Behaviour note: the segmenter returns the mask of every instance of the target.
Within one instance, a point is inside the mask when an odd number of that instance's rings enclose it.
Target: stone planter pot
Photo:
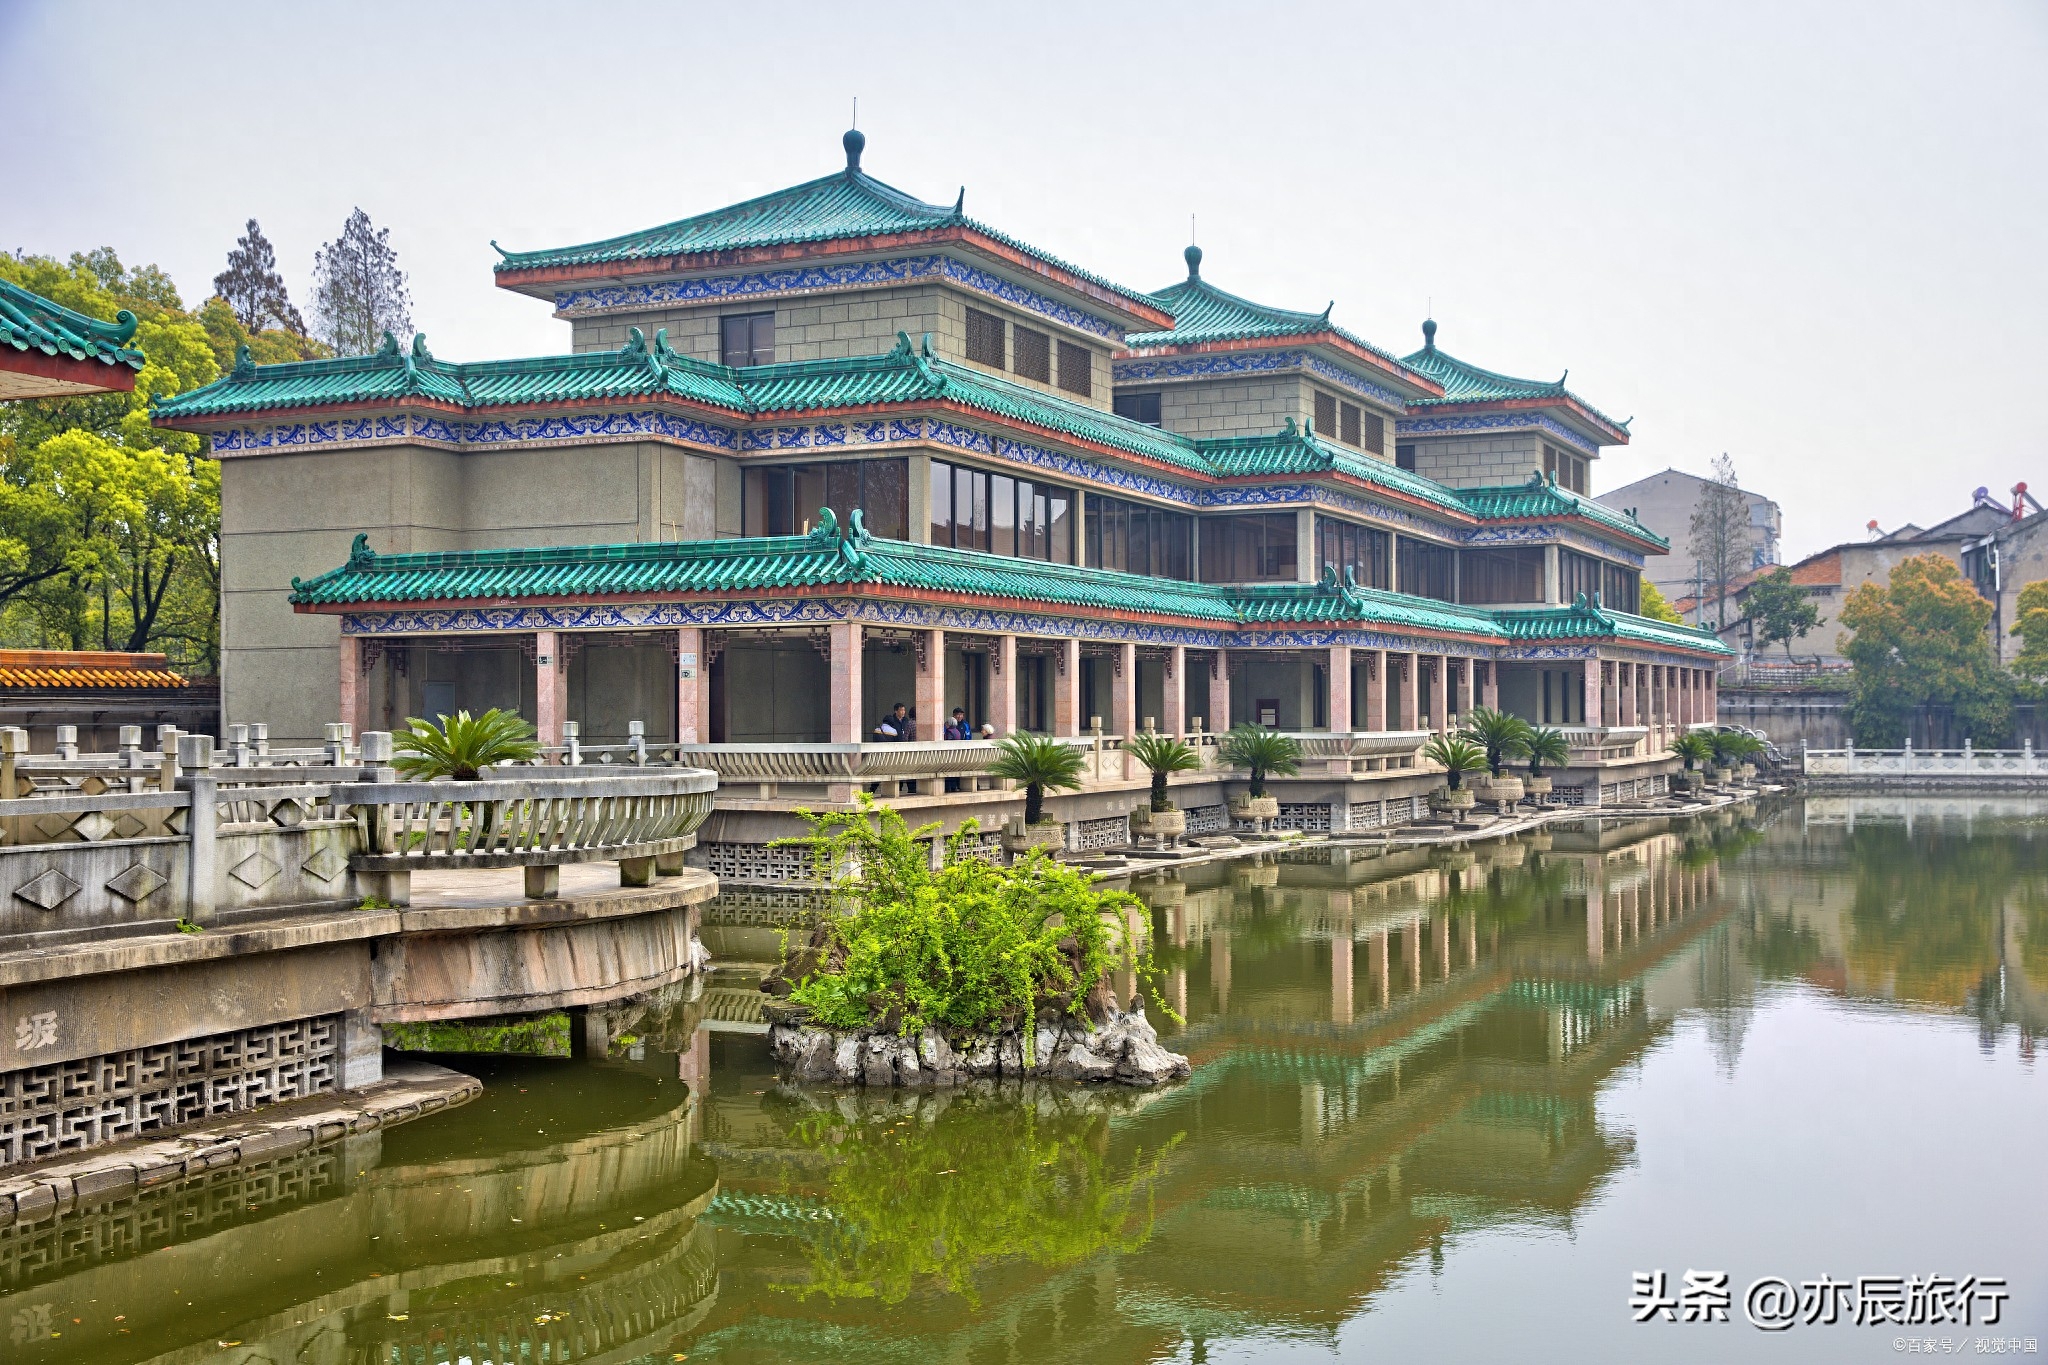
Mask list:
[[[1540,777],[1527,777],[1523,779],[1525,790],[1528,796],[1540,798],[1550,795],[1553,788],[1553,779],[1547,776]]]
[[[1469,811],[1475,806],[1477,797],[1471,788],[1463,787],[1455,789],[1445,786],[1433,790],[1428,797],[1431,810],[1453,812]]]
[[[1230,810],[1233,818],[1243,820],[1268,820],[1277,819],[1279,815],[1279,805],[1277,798],[1270,795],[1256,798],[1247,796],[1238,798],[1231,803]]]
[[[1721,768],[1709,767],[1704,770],[1702,775],[1705,785],[1712,786],[1721,785],[1727,779],[1727,771]]]
[[[1519,777],[1504,774],[1496,778],[1489,774],[1476,776],[1469,783],[1476,800],[1491,802],[1506,805],[1520,801],[1524,794],[1524,781]]]
[[[1476,866],[1476,855],[1468,849],[1438,850],[1433,859],[1441,869],[1447,872],[1471,872]]]
[[[1668,785],[1670,790],[1674,792],[1690,791],[1701,782],[1697,774],[1686,771],[1680,771],[1669,774]]]
[[[1056,851],[1065,847],[1065,825],[1053,822],[1023,827],[1005,826],[1002,833],[1003,846],[1006,851],[1015,854],[1026,853],[1033,849],[1042,848]]]
[[[1187,821],[1185,812],[1179,810],[1155,811],[1143,807],[1132,813],[1130,819],[1133,837],[1152,837],[1167,839],[1177,838],[1185,834]]]
[[[1756,777],[1756,766],[1752,763],[1743,763],[1738,766],[1736,770],[1737,777],[1744,782],[1754,781]]]
[[[1233,868],[1233,882],[1240,887],[1278,887],[1280,869],[1277,863],[1258,863],[1248,864],[1240,863]]]

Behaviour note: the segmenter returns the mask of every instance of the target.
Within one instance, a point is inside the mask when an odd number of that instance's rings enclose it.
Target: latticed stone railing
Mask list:
[[[1597,762],[1643,756],[1644,745],[1651,732],[1647,726],[1565,726],[1560,728],[1566,737],[1574,763]]]
[[[1850,746],[1834,750],[1806,749],[1802,766],[1807,777],[1841,777],[1952,781],[1984,780],[1996,784],[2033,782],[2048,778],[2048,754],[2038,753],[2029,739],[2019,750],[1979,749],[1969,742],[1959,749],[1921,749],[1908,745],[1899,749],[1861,749]]]

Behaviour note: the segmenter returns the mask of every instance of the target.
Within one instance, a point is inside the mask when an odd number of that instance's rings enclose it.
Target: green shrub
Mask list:
[[[1087,994],[1115,968],[1128,962],[1149,975],[1150,964],[1123,930],[1126,912],[1143,904],[1128,893],[1094,889],[1092,877],[1035,852],[1014,866],[1003,868],[963,852],[976,827],[971,820],[948,843],[947,865],[934,872],[924,840],[936,832],[936,824],[910,830],[897,812],[863,795],[855,811],[801,812],[814,833],[781,843],[811,848],[821,867],[834,870],[833,911],[823,922],[824,945],[794,983],[790,998],[830,1029],[881,1027],[908,1035],[932,1026],[948,1033],[999,1031],[1023,1026],[1044,1008],[1082,1016]]]
[[[422,782],[444,776],[460,781],[477,781],[482,769],[495,764],[531,762],[541,754],[533,727],[517,714],[493,708],[475,717],[463,709],[455,717],[441,716],[439,726],[419,718],[408,718],[407,729],[394,735],[394,769]]]

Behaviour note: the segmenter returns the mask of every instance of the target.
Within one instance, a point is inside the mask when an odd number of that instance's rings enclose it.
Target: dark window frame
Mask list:
[[[1140,423],[1157,427],[1163,425],[1163,394],[1155,390],[1139,392],[1121,392],[1113,395],[1112,408],[1115,415]],[[1148,411],[1150,416],[1142,415]]]
[[[970,307],[966,311],[966,357],[970,362],[988,366],[995,369],[1005,369],[1008,352],[1004,319],[1001,315]]]
[[[775,363],[775,312],[770,310],[721,315],[719,320],[720,334],[720,363],[731,367],[740,368]],[[736,324],[746,324],[745,346],[735,347],[732,334]],[[765,348],[763,344],[763,323],[765,323]]]
[[[1085,398],[1093,398],[1093,352],[1087,347],[1065,340],[1058,340],[1056,348],[1056,380],[1058,389]]]
[[[1053,339],[1049,333],[1020,324],[1011,326],[1011,372],[1032,381],[1050,385],[1053,377]]]

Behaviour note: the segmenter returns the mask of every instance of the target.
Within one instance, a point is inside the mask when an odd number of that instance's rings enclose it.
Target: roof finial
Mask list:
[[[852,174],[859,174],[861,157],[866,141],[865,136],[856,128],[851,128],[843,135],[842,142],[847,158],[847,173]]]
[[[1426,318],[1422,324],[1422,330],[1425,340],[1425,351],[1434,351],[1434,342],[1437,326],[1433,318]]]
[[[1190,244],[1184,251],[1184,258],[1188,267],[1188,280],[1192,282],[1198,280],[1201,261],[1204,253],[1198,245]]]

